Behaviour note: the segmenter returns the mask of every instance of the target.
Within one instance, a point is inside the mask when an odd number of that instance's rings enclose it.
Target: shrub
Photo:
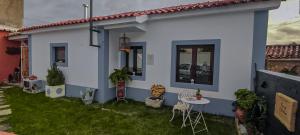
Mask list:
[[[46,78],[47,78],[47,84],[48,86],[52,86],[63,85],[65,82],[65,78],[61,70],[57,68],[56,64],[53,64],[51,68],[49,69],[48,70],[48,74]]]
[[[239,89],[239,90],[235,92],[235,95],[237,99],[236,103],[238,104],[236,105],[242,109],[247,110],[252,109],[253,106],[258,98],[254,92],[252,91],[247,90],[249,89]]]

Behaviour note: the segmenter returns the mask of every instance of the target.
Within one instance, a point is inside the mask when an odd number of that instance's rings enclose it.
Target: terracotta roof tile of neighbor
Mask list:
[[[215,8],[220,7],[235,5],[242,4],[251,3],[255,2],[268,1],[269,0],[219,0],[221,1],[206,2],[191,4],[175,6],[149,10],[139,11],[128,12],[117,14],[110,15],[106,16],[101,16],[93,17],[93,21],[98,21],[111,20],[123,18],[134,17],[145,15],[169,14],[172,13],[187,11],[199,9]],[[23,28],[19,30],[20,32],[25,31],[35,30],[38,29],[51,27],[68,25],[85,23],[89,21],[89,19],[77,19],[73,20],[70,20],[58,22],[42,25],[34,26]]]
[[[289,45],[271,45],[267,46],[266,51],[266,58],[269,59],[300,59],[300,44],[293,44]]]
[[[0,31],[13,32],[15,32],[19,29],[11,27],[10,26],[2,25],[1,25],[0,23]]]

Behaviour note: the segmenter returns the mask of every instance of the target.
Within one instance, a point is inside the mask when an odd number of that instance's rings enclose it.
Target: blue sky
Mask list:
[[[68,19],[81,18],[83,15],[82,3],[88,3],[88,0],[25,0],[24,26],[28,26],[49,23]],[[270,12],[269,25],[268,44],[286,44],[292,42],[299,42],[300,44],[300,39],[298,35],[300,35],[300,25],[299,4],[299,0],[287,0],[286,2],[282,2],[282,4],[280,8]],[[94,0],[95,4],[95,15],[104,15],[134,10],[150,9],[153,8],[170,6],[174,5],[191,3],[207,1],[208,0]]]

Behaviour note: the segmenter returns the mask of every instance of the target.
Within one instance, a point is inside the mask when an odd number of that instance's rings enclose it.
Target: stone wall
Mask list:
[[[258,95],[266,97],[267,101],[267,108],[268,114],[265,132],[263,133],[266,135],[300,135],[300,113],[299,109],[300,95],[300,77],[288,75],[286,74],[262,70],[257,72],[257,85],[256,92]],[[296,115],[297,116],[296,121],[296,131],[292,133],[287,130],[279,121],[274,115],[275,101],[275,96],[276,92],[280,92],[298,101],[298,111]]]
[[[24,1],[22,0],[0,0],[0,23],[1,25],[5,25],[13,27],[19,28],[23,26],[23,9]]]
[[[271,71],[278,72],[282,71],[285,68],[289,69],[289,70],[295,66],[297,66],[296,71],[299,76],[300,74],[300,60],[267,60],[266,63],[266,69]]]

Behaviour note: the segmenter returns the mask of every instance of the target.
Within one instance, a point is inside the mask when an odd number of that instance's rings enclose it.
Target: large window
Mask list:
[[[137,80],[145,80],[145,70],[146,70],[145,66],[146,49],[145,42],[131,42],[130,45],[130,51],[125,53],[122,55],[123,59],[123,66],[124,66],[129,70],[128,74],[132,76],[132,79]]]
[[[214,55],[214,45],[200,45],[202,46],[196,45],[193,45],[189,46],[177,46],[177,56],[176,77],[176,82],[194,83],[199,84],[207,84],[212,85],[213,79],[213,75]]]
[[[220,47],[220,40],[216,39],[214,40],[187,40],[173,41],[172,44],[171,80],[171,86],[174,87],[186,88],[195,89],[199,89],[216,91],[218,90],[219,72]]]
[[[68,62],[67,56],[68,58],[67,51],[67,44],[65,43],[51,43],[51,63],[50,63],[51,65],[55,63],[58,66],[67,66]]]

